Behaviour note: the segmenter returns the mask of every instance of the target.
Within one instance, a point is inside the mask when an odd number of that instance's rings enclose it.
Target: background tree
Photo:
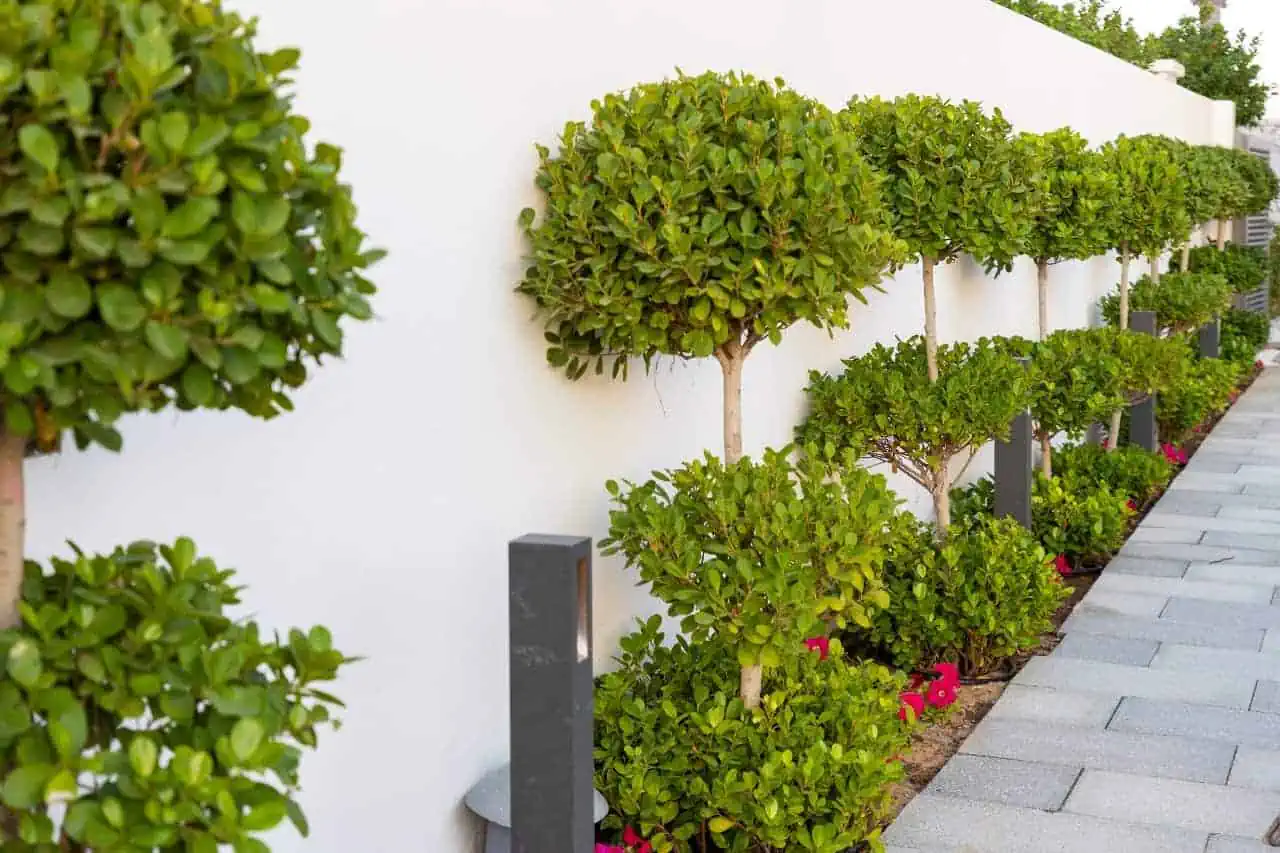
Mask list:
[[[1238,169],[1248,188],[1246,195],[1244,209],[1239,213],[1244,216],[1249,216],[1266,213],[1280,193],[1280,180],[1272,168],[1269,160],[1242,149],[1233,149]]]
[[[840,116],[860,142],[870,163],[887,177],[885,196],[894,232],[907,243],[911,259],[922,264],[927,365],[930,382],[938,379],[937,312],[934,273],[938,264],[952,262],[965,252],[987,267],[1008,268],[1015,257],[1025,252],[1032,225],[1044,200],[1039,147],[1010,139],[1010,126],[998,110],[988,116],[977,103],[966,101],[957,105],[938,98],[909,95],[893,101],[853,98]]]
[[[341,319],[370,317],[366,296],[375,290],[360,272],[379,255],[365,251],[349,189],[339,181],[340,151],[322,143],[310,153],[302,137],[309,124],[292,110],[287,76],[299,58],[293,48],[260,54],[253,45],[254,25],[212,3],[136,3],[120,0],[84,4],[6,1],[0,3],[0,90],[7,118],[0,128],[0,260],[6,272],[0,318],[0,383],[4,416],[0,439],[0,627],[16,626],[23,569],[23,460],[28,453],[56,451],[68,431],[80,447],[94,442],[118,450],[122,440],[113,425],[124,412],[231,407],[265,418],[290,408],[288,393],[307,379],[308,363],[342,351]]]
[[[1229,308],[1234,291],[1228,279],[1220,274],[1195,272],[1191,273],[1173,272],[1158,283],[1152,278],[1144,277],[1131,288],[1130,301],[1132,310],[1155,311],[1160,332],[1175,335],[1190,332],[1210,322]],[[1118,319],[1118,295],[1109,295],[1103,299],[1101,306],[1103,315],[1107,322],[1114,325]]]
[[[549,362],[576,380],[594,363],[598,374],[612,361],[612,375],[625,377],[628,356],[716,357],[724,377],[724,456],[731,463],[742,457],[741,388],[744,360],[761,340],[777,343],[786,327],[803,320],[825,329],[846,327],[848,298],[878,284],[887,265],[901,263],[903,248],[887,228],[880,195],[881,181],[858,151],[857,140],[838,125],[830,110],[782,85],[734,74],[707,74],[644,85],[594,101],[592,124],[566,124],[557,156],[541,146],[538,182],[546,197],[545,213],[536,226],[532,209],[520,214],[531,244],[531,264],[518,290],[534,298],[545,313]]]
[[[1214,217],[1217,221],[1216,245],[1219,250],[1225,249],[1232,220],[1247,213],[1254,202],[1253,196],[1255,189],[1250,183],[1249,176],[1252,164],[1245,162],[1245,158],[1256,160],[1251,154],[1235,149],[1215,146],[1211,148],[1210,162],[1213,170],[1216,189],[1214,196]]]
[[[1186,209],[1192,233],[1198,227],[1203,227],[1217,214],[1221,195],[1228,190],[1232,176],[1222,168],[1224,160],[1219,156],[1220,149],[1216,146],[1193,146],[1183,145],[1180,152],[1180,167],[1184,177],[1186,189]],[[1189,232],[1187,238],[1182,244],[1178,267],[1182,272],[1190,269],[1191,241],[1193,234]]]
[[[1129,286],[1130,264],[1133,255],[1157,255],[1168,243],[1189,231],[1189,218],[1186,207],[1186,185],[1180,174],[1178,160],[1168,145],[1156,138],[1148,136],[1135,138],[1122,137],[1106,145],[1103,150],[1110,171],[1116,175],[1119,195],[1114,212],[1111,246],[1119,251],[1121,271],[1117,303],[1117,322],[1120,329],[1127,329],[1129,324]],[[1112,416],[1108,438],[1109,447],[1115,448],[1118,438],[1121,413],[1118,409]]]
[[[1100,154],[1090,150],[1085,139],[1068,127],[1039,136],[1024,135],[1024,143],[1040,147],[1039,155],[1047,181],[1043,203],[1033,211],[1032,227],[1027,242],[1027,252],[1036,263],[1037,273],[1039,334],[1042,339],[1049,335],[1048,306],[1048,285],[1050,265],[1067,260],[1084,260],[1104,253],[1109,249],[1113,226],[1110,220],[1111,212],[1117,203],[1117,179],[1107,168],[1107,160]]]

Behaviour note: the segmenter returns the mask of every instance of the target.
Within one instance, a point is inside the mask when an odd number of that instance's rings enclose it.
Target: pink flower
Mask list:
[[[1064,554],[1058,554],[1054,561],[1054,566],[1058,573],[1063,576],[1071,574],[1072,568],[1067,558]]]
[[[818,651],[820,656],[820,660],[826,660],[829,653],[829,637],[815,637],[804,640],[804,644],[809,651]]]
[[[1188,457],[1185,451],[1169,443],[1165,443],[1161,445],[1161,452],[1169,462],[1179,465],[1185,465],[1188,460]]]
[[[1260,359],[1255,361],[1255,368],[1260,369],[1264,368],[1265,366],[1264,362]]]
[[[932,670],[939,675],[938,683],[948,686],[956,686],[959,682],[959,670],[955,663],[937,663]]]
[[[623,838],[624,849],[631,851],[631,853],[652,853],[652,845],[637,834],[632,827],[628,826],[624,829]]]
[[[927,699],[930,705],[940,708],[945,708],[952,704],[956,701],[957,695],[956,686],[944,683],[940,680],[934,682],[930,687],[927,694]]]
[[[594,853],[626,853],[625,848],[621,845],[612,845],[601,843],[597,843],[594,848]]]
[[[1126,505],[1130,512],[1136,513],[1138,510],[1138,506],[1133,499],[1128,500]]]
[[[917,720],[923,715],[925,708],[925,700],[920,694],[911,692],[905,692],[899,695],[902,703],[899,712],[899,719],[905,722],[911,722]]]
[[[923,674],[916,672],[918,673],[912,673],[909,678],[909,687],[913,690],[915,690],[922,686],[925,680]]]

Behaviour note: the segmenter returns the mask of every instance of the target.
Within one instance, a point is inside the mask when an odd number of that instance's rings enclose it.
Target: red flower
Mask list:
[[[1265,363],[1261,359],[1255,360],[1255,368],[1260,369],[1265,368]]]
[[[939,675],[938,682],[946,686],[956,686],[959,682],[959,674],[958,665],[951,663],[938,663],[933,667],[933,671]]]
[[[1138,506],[1133,499],[1128,500],[1126,505],[1130,512],[1136,513],[1138,510]]]
[[[646,840],[642,838],[628,825],[624,830],[623,837],[623,841],[625,848],[635,853],[652,853],[652,845]]]
[[[957,692],[954,685],[947,684],[940,680],[934,682],[930,687],[927,694],[927,699],[930,705],[940,708],[944,708],[954,703],[957,697]]]
[[[899,719],[905,722],[909,722],[919,719],[923,714],[925,707],[925,700],[920,694],[912,692],[905,692],[899,695],[902,703],[899,712]]]
[[[624,847],[620,845],[613,845],[602,843],[597,843],[594,849],[594,853],[627,853]]]
[[[1179,465],[1186,465],[1188,458],[1186,452],[1170,443],[1165,443],[1161,445],[1161,452],[1169,462]]]
[[[909,678],[909,685],[912,690],[915,690],[922,686],[925,680],[923,674],[919,673],[912,673]]]
[[[818,651],[820,656],[820,660],[826,660],[829,653],[829,637],[815,637],[804,640],[804,644],[809,651]]]
[[[1072,570],[1071,566],[1067,558],[1064,554],[1058,554],[1054,561],[1054,566],[1059,574],[1065,576],[1071,574]]]

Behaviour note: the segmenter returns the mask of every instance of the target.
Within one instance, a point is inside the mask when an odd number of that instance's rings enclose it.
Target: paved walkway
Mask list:
[[[1065,624],[1065,640],[1050,656],[1033,658],[926,791],[911,802],[885,836],[891,853],[1276,853],[1261,841],[1280,814],[1280,367],[1269,367],[1221,422]]]

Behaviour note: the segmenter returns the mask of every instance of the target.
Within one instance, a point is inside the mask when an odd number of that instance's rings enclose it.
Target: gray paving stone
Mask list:
[[[1254,584],[1274,587],[1280,584],[1280,566],[1253,565],[1236,561],[1229,561],[1220,563],[1191,562],[1184,576],[1188,580]]]
[[[1202,673],[1192,680],[1178,672],[1050,656],[1033,658],[1014,679],[1014,683],[1035,686],[1182,702],[1195,702],[1232,708],[1247,708],[1252,697],[1255,682],[1251,679],[1218,673]]]
[[[1039,721],[986,718],[980,723],[961,747],[961,753],[1080,768],[1099,769],[1202,782],[1225,783],[1235,751],[1232,745],[1188,738],[1165,737],[1104,730],[1045,725]]]
[[[1126,697],[1108,726],[1110,730],[1170,736],[1192,737],[1245,746],[1273,748],[1280,743],[1280,716],[1233,708],[1213,707],[1182,702],[1166,702],[1137,697]]]
[[[1129,774],[1086,770],[1075,786],[1064,808],[1068,812],[1158,826],[1249,837],[1261,837],[1280,812],[1280,794],[1170,779],[1156,779]]]
[[[1189,489],[1198,491],[1217,492],[1229,494],[1244,494],[1245,483],[1237,479],[1238,474],[1200,474],[1188,471],[1184,471],[1172,481],[1169,487],[1169,491],[1174,492]]]
[[[1265,508],[1246,506],[1221,506],[1215,517],[1262,521],[1273,523],[1280,523],[1280,508]]]
[[[1152,618],[1158,617],[1165,609],[1169,600],[1167,596],[1162,596],[1121,592],[1113,590],[1099,589],[1094,586],[1075,611],[1110,613]]]
[[[1270,630],[1265,632],[1265,637],[1260,650],[1275,653],[1280,653],[1280,630]]]
[[[948,849],[967,853],[1203,853],[1208,833],[1152,827],[1059,812],[1050,812],[921,794],[910,803],[883,837],[887,844],[922,848],[945,838]]]
[[[1129,542],[1185,544],[1198,544],[1204,535],[1204,531],[1196,525],[1192,525],[1181,527],[1168,527],[1144,524],[1134,530],[1129,539]]]
[[[1198,452],[1186,469],[1187,471],[1209,473],[1231,474],[1238,472],[1242,465],[1257,458],[1250,455],[1242,455],[1242,459],[1222,458],[1203,458]]]
[[[1268,846],[1257,840],[1218,835],[1212,836],[1206,849],[1206,853],[1275,853],[1275,848]]]
[[[1161,617],[1179,621],[1239,628],[1280,628],[1280,607],[1269,604],[1251,604],[1209,601],[1186,598],[1172,598],[1162,612]]]
[[[1263,642],[1264,630],[1257,628],[1239,628],[1183,622],[1165,618],[1151,618],[1085,610],[1083,606],[1077,608],[1062,627],[1062,631],[1067,634],[1078,632],[1201,646],[1258,650]]]
[[[1280,478],[1275,468],[1275,461],[1280,461],[1275,457],[1270,457],[1271,461],[1261,464],[1249,464],[1241,465],[1238,471],[1228,476],[1234,477],[1247,484],[1271,485],[1280,488]],[[1268,442],[1274,446],[1274,442]]]
[[[1280,750],[1272,750],[1247,747],[1241,747],[1237,752],[1228,781],[1229,786],[1276,792],[1280,792]]]
[[[1107,574],[1123,574],[1162,577],[1182,577],[1185,573],[1186,569],[1191,565],[1189,561],[1161,560],[1117,556],[1108,563],[1105,570]],[[1277,576],[1280,576],[1280,567],[1277,567]]]
[[[927,787],[926,792],[933,795],[955,797],[1053,811],[1061,807],[1079,774],[1079,768],[983,756],[958,754],[952,757]]]
[[[1023,719],[1034,720],[1046,725],[1054,724],[1081,727],[1105,728],[1120,703],[1120,696],[1033,687],[1017,684],[1009,684],[997,703],[989,712],[986,719]]]
[[[1254,483],[1246,483],[1241,490],[1241,494],[1248,496],[1254,497],[1258,496],[1270,498],[1275,498],[1280,497],[1280,484],[1275,483],[1258,482]]]
[[[1104,574],[1095,584],[1089,595],[1096,590],[1130,594],[1134,593],[1150,595],[1156,597],[1178,597],[1205,600],[1265,604],[1271,604],[1275,586],[1240,583],[1230,583],[1120,574],[1112,575]]]
[[[1280,714],[1280,682],[1261,678],[1256,686],[1254,695],[1249,709],[1256,712],[1274,714]]]
[[[1159,646],[1157,642],[1148,640],[1079,633],[1070,633],[1063,640],[1052,654],[1072,658],[1102,661],[1135,666],[1146,666],[1150,664]]]
[[[1264,496],[1198,491],[1191,488],[1166,492],[1153,510],[1163,513],[1183,513],[1195,515],[1216,514],[1227,508],[1250,509],[1280,509],[1280,498]]]
[[[1142,527],[1181,529],[1191,528],[1202,531],[1223,531],[1258,534],[1280,534],[1280,523],[1258,519],[1239,518],[1226,515],[1209,515],[1199,516],[1151,512],[1143,521]],[[1280,476],[1280,469],[1276,470]]]
[[[1188,545],[1184,544],[1136,543],[1130,542],[1123,547],[1120,554],[1124,556],[1208,562],[1235,560],[1256,564],[1280,565],[1280,551],[1247,549],[1243,547],[1227,547],[1209,544]]]
[[[1280,535],[1234,532],[1229,531],[1209,530],[1202,535],[1200,542],[1205,545],[1214,545],[1228,547],[1234,549],[1280,550]]]
[[[1280,678],[1280,654],[1254,651],[1184,646],[1173,644],[1163,644],[1149,665],[1154,669],[1179,671],[1187,673],[1197,673],[1201,671],[1235,675],[1252,680]]]

